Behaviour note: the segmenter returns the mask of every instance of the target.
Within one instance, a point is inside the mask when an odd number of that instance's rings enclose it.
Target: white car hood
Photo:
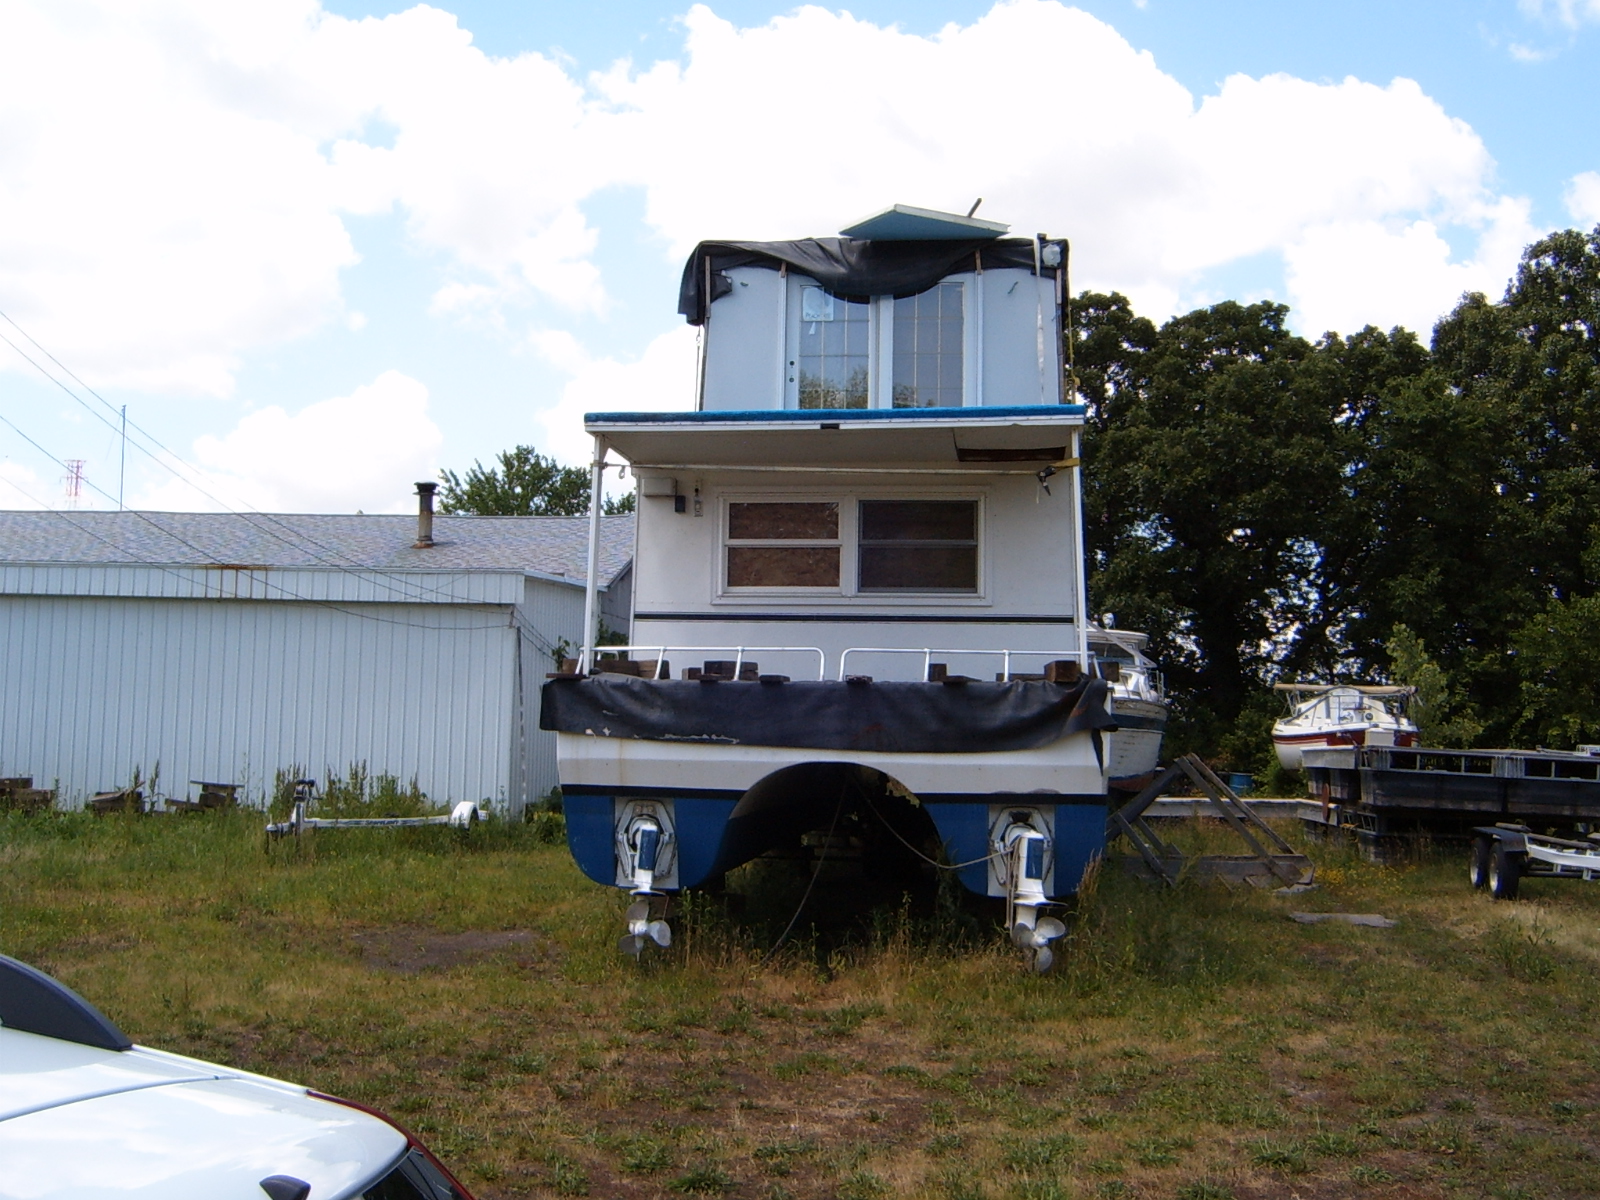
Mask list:
[[[366,1113],[309,1096],[303,1089],[177,1057],[144,1050],[105,1051],[9,1030],[0,1031],[0,1196],[4,1200],[266,1200],[259,1181],[271,1175],[287,1174],[312,1184],[308,1200],[335,1200],[374,1180],[403,1154],[408,1143],[397,1129]]]

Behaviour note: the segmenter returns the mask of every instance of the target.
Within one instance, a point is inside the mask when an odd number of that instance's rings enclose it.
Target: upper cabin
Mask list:
[[[1007,225],[898,205],[844,229],[840,238],[771,242],[702,242],[687,264],[680,293],[680,312],[702,331],[697,407],[703,411],[960,408],[1060,404],[1062,397],[1061,314],[1067,243],[1045,237],[1006,238]]]
[[[897,206],[846,229],[840,238],[774,242],[706,242],[696,248],[685,270],[679,308],[702,332],[695,411],[588,414],[598,448],[625,458],[639,482],[632,644],[668,649],[682,667],[720,647],[762,647],[762,667],[803,678],[804,671],[922,677],[926,665],[913,648],[937,648],[952,674],[1039,670],[1042,660],[1086,654],[1077,455],[1084,409],[1062,401],[1066,355],[1061,340],[1066,244],[1049,238],[1011,239],[997,223]],[[810,655],[773,651],[778,646],[816,647]]]

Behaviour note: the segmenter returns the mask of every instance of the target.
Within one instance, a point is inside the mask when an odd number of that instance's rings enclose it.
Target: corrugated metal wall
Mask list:
[[[511,606],[432,604],[358,604],[43,596],[0,596],[0,775],[33,775],[39,786],[60,786],[62,802],[76,804],[93,791],[122,786],[137,767],[147,777],[159,760],[161,791],[181,797],[190,778],[242,783],[254,798],[270,786],[276,769],[298,764],[320,779],[330,767],[342,773],[353,762],[417,782],[437,802],[486,799],[515,805],[512,756],[516,755],[518,642]],[[576,593],[581,627],[581,589],[540,587],[537,592]]]

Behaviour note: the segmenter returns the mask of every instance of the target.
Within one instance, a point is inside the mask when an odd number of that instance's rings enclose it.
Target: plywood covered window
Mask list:
[[[978,502],[967,500],[862,500],[859,505],[859,592],[924,592],[975,593],[978,589]]]
[[[833,501],[735,501],[727,505],[726,580],[727,588],[839,588],[841,577],[840,503]]]

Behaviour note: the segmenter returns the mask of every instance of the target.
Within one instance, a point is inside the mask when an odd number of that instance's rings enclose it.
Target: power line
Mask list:
[[[448,589],[412,582],[391,570],[367,565],[339,549],[313,537],[273,514],[268,514],[247,505],[251,512],[237,510],[185,475],[153,451],[134,440],[135,448],[212,502],[266,536],[291,549],[306,553],[328,568],[350,574],[356,574],[410,601],[422,601],[426,596],[449,597]],[[113,406],[1,309],[1,318],[119,420],[117,425],[99,413],[1,331],[0,338],[39,372],[122,438],[124,469],[129,425],[167,456],[195,475],[203,474],[141,426],[127,418],[126,406]],[[206,559],[214,557],[141,512],[137,516]],[[63,462],[1,415],[1,420],[52,461]],[[526,626],[534,643],[551,654],[556,649],[530,625]],[[253,521],[251,513],[289,532],[295,541]],[[318,548],[350,565],[344,567],[306,547]],[[119,480],[118,509],[124,511],[122,486]],[[89,480],[92,488],[110,501],[109,494]],[[401,586],[385,582],[392,579]]]
[[[310,536],[274,515],[250,507],[250,513],[236,509],[181,472],[150,449],[134,441],[134,446],[185,484],[233,515],[238,516],[260,532],[288,547],[308,554],[334,570],[352,569],[397,579],[394,572],[368,566],[337,549]],[[131,425],[163,453],[197,476],[202,473],[136,423],[126,421],[125,405],[119,415],[125,424],[122,429],[96,411],[71,389],[2,332],[0,338],[27,362],[109,428],[122,436],[124,449],[127,443],[126,425]],[[4,312],[0,310],[0,316],[49,359],[111,412],[120,412],[78,377]],[[407,587],[384,585],[397,594],[416,599],[420,594],[445,595],[444,589],[406,582]],[[251,513],[288,531],[298,542],[262,526],[252,519]],[[318,554],[307,546],[320,549],[351,565],[347,568]],[[27,439],[50,458],[32,439]],[[123,508],[119,494],[118,509]]]

